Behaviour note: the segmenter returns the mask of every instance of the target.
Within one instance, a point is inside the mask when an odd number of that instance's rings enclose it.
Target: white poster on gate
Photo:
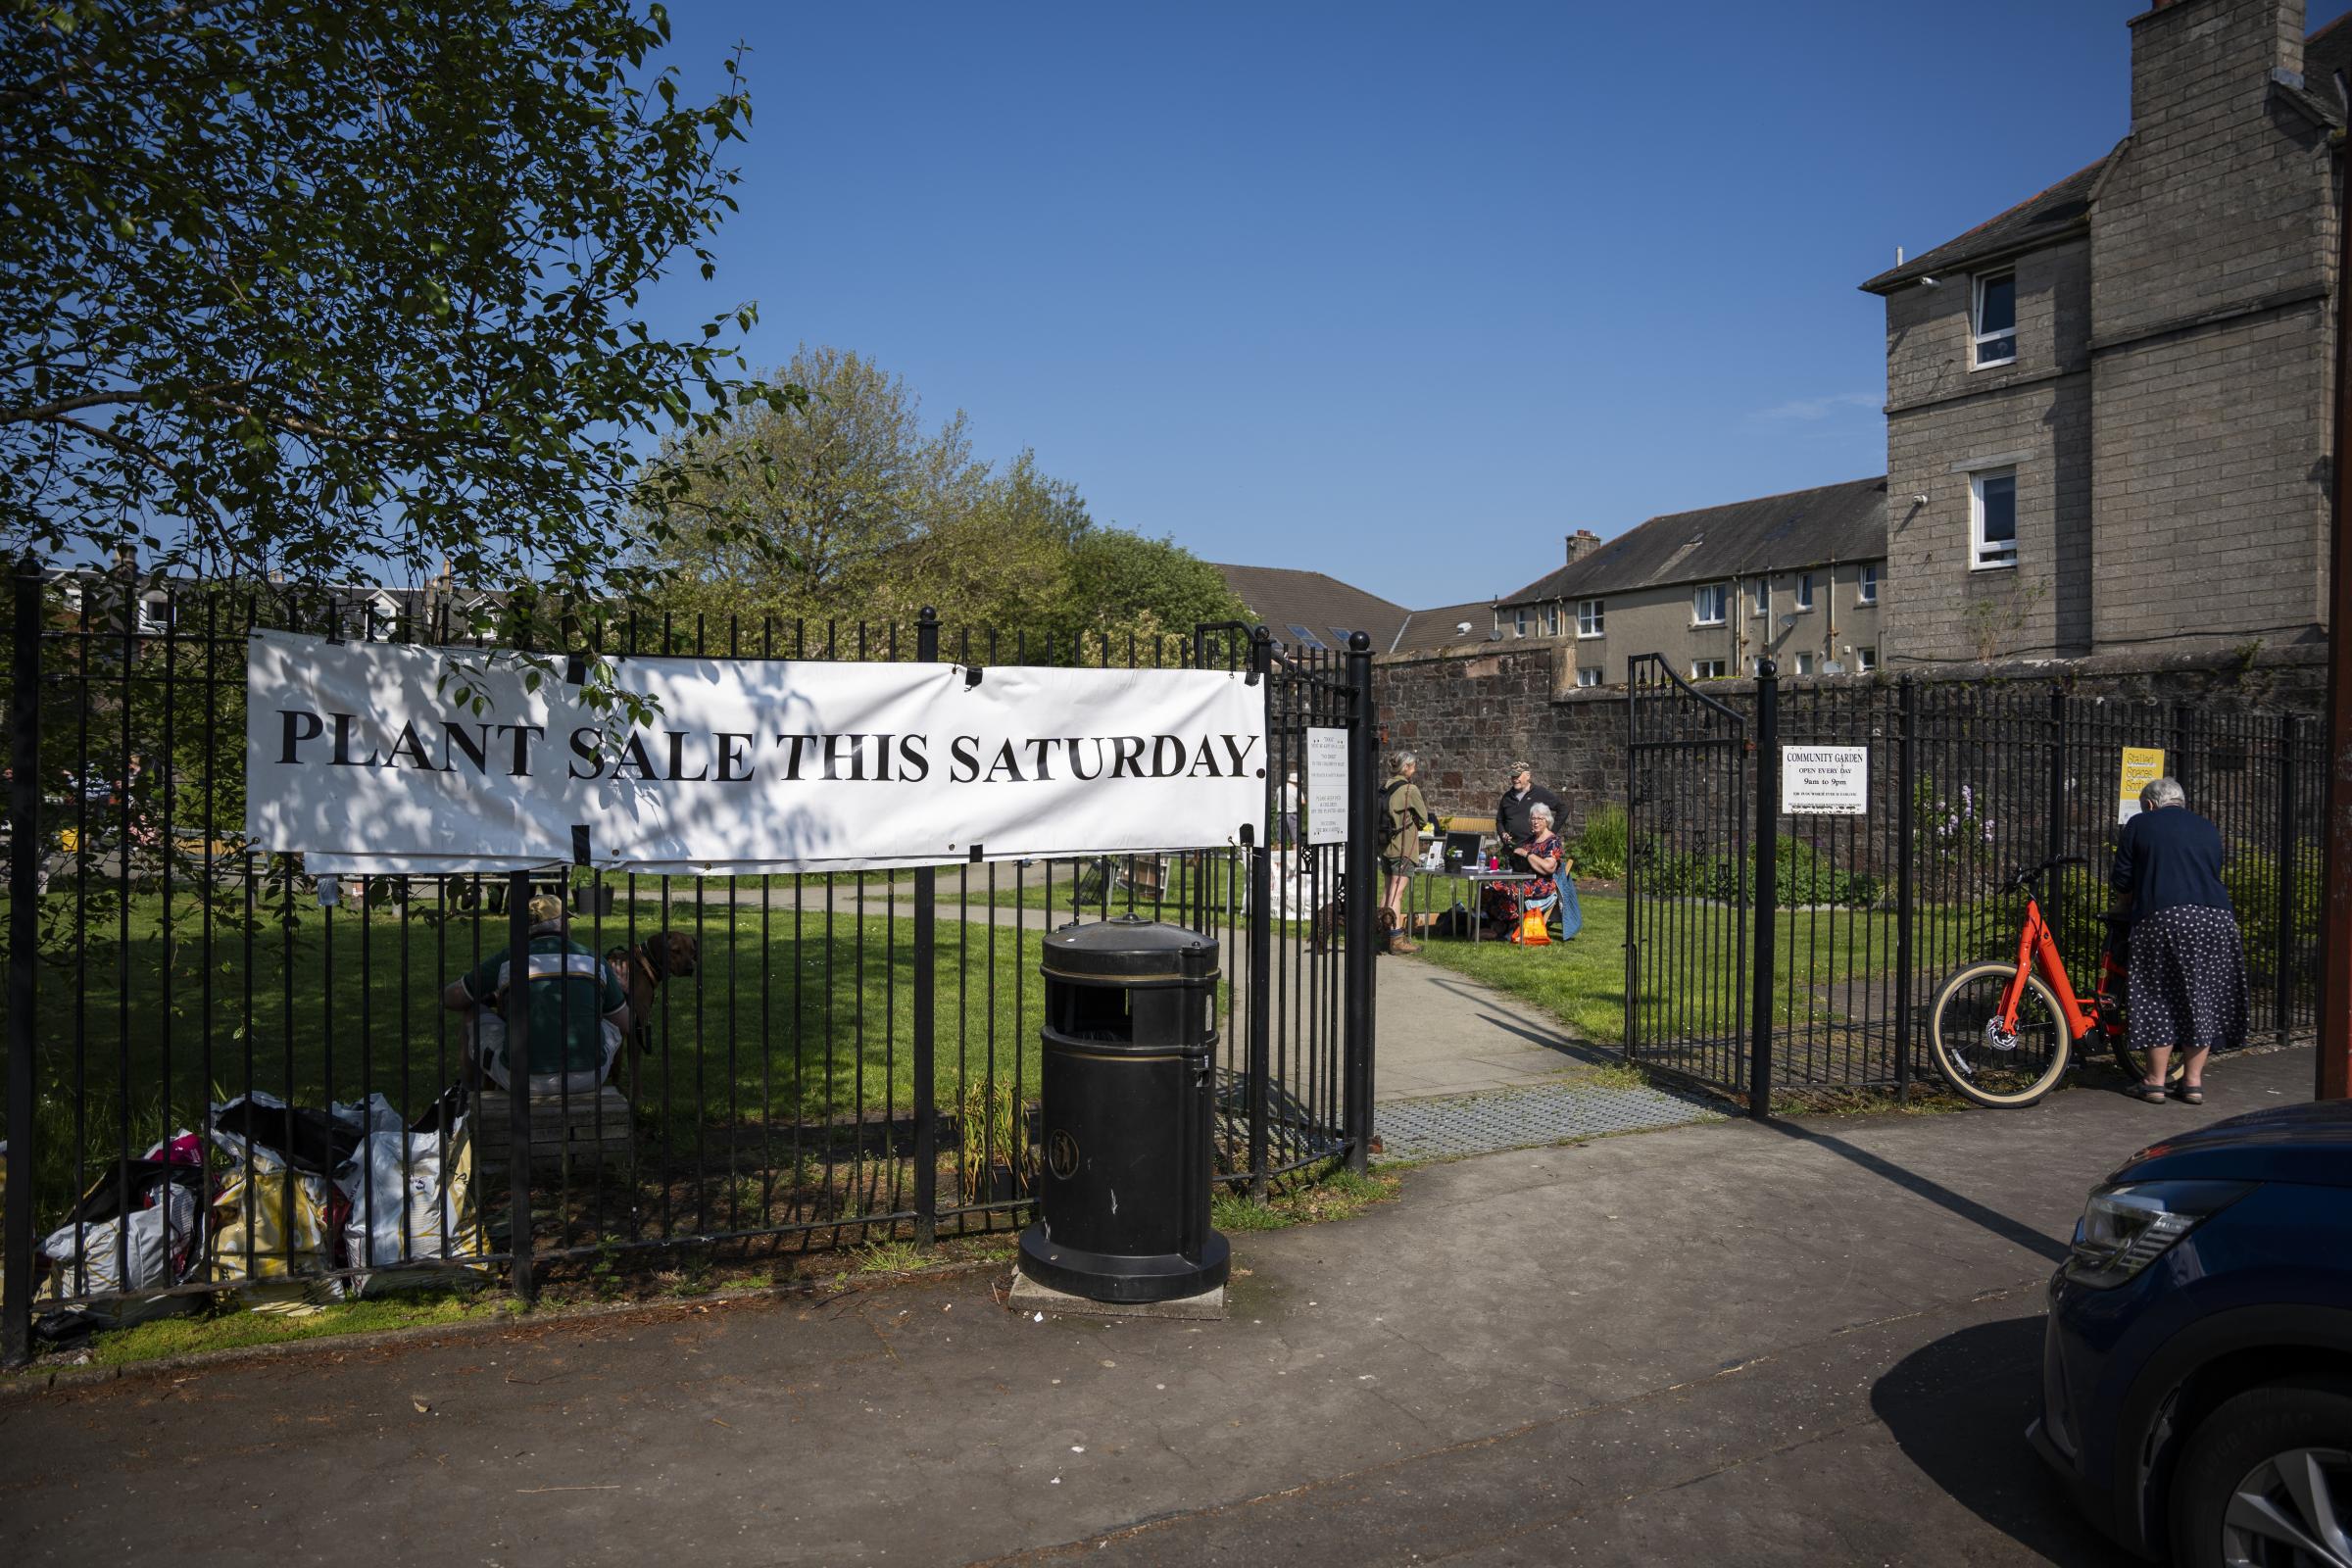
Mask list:
[[[1305,840],[1310,845],[1344,844],[1347,840],[1349,768],[1348,750],[1348,730],[1338,728],[1307,728],[1304,732],[1304,750],[1307,766],[1305,796],[1307,817]]]
[[[1164,851],[1234,844],[1263,809],[1263,699],[1238,672],[630,658],[619,664],[616,684],[657,704],[653,725],[635,730],[600,719],[558,678],[527,690],[524,669],[500,655],[477,674],[478,650],[440,651],[256,632],[248,648],[247,835],[259,849],[300,851],[314,872],[501,870],[578,860],[612,868],[684,873],[861,867]],[[471,683],[486,706],[478,712],[455,692]]]

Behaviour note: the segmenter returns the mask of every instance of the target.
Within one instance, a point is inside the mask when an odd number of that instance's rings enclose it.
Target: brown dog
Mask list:
[[[631,1022],[630,1039],[613,1068],[616,1079],[626,1069],[625,1091],[631,1102],[635,1102],[640,1059],[654,1048],[652,1027],[657,988],[672,977],[692,978],[699,968],[700,953],[698,938],[688,932],[659,931],[635,946],[610,949],[604,957],[619,979],[626,996]]]

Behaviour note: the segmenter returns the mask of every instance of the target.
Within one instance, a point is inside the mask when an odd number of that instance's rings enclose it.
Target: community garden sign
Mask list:
[[[1819,814],[1859,815],[1867,813],[1869,748],[1856,746],[1786,746],[1782,748],[1781,788],[1781,813],[1790,815]]]
[[[466,681],[487,707],[456,701],[447,651],[255,631],[248,647],[247,833],[257,849],[302,852],[314,872],[515,870],[561,861],[677,874],[836,869],[1180,850],[1234,845],[1262,812],[1266,755],[1262,694],[1237,672],[637,658],[619,662],[617,683],[650,699],[659,711],[650,728],[611,723],[560,679],[530,685],[519,662],[494,656]]]

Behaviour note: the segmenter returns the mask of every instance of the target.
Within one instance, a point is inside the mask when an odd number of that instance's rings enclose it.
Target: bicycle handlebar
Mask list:
[[[2031,888],[2050,872],[2061,867],[2089,864],[2087,858],[2077,854],[2050,858],[2036,866],[2019,868],[2012,872],[2003,885],[2006,891],[2017,891]]]

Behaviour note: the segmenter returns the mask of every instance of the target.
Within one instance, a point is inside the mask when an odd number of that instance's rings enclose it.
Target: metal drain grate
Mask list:
[[[1551,1145],[1585,1137],[1721,1119],[1723,1113],[1707,1101],[1648,1087],[1623,1088],[1568,1084],[1558,1086],[1495,1091],[1472,1095],[1386,1102],[1375,1106],[1375,1125],[1389,1160],[1499,1152]]]

